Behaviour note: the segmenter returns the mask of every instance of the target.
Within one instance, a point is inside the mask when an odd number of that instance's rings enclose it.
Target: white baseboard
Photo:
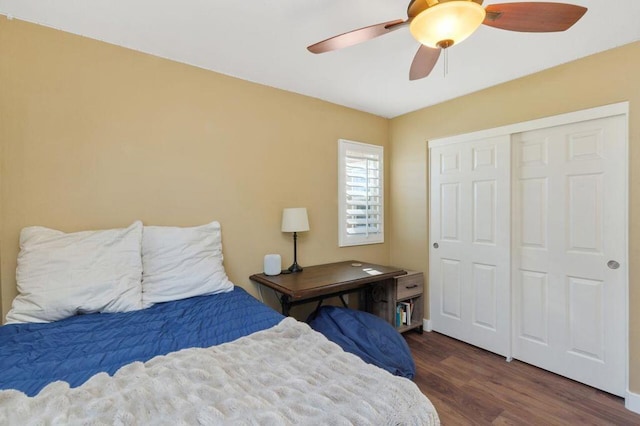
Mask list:
[[[627,391],[625,401],[625,408],[636,413],[640,413],[640,394],[634,393],[630,392],[632,391]]]
[[[432,331],[431,321],[427,319],[423,319],[423,331],[430,332]]]

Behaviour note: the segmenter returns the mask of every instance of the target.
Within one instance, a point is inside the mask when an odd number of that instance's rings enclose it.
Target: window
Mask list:
[[[339,140],[339,162],[338,192],[339,202],[339,247],[379,243],[384,242],[384,230],[383,147],[379,146],[343,140]]]

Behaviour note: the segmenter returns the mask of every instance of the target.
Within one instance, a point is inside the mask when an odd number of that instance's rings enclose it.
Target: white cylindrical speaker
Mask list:
[[[279,275],[281,272],[281,256],[278,254],[267,254],[264,258],[264,274],[272,276],[275,275]]]

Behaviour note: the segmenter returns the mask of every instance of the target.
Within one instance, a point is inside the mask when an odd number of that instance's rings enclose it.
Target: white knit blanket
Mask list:
[[[0,425],[82,424],[101,425],[160,425],[219,425],[438,425],[439,420],[434,407],[411,380],[396,377],[349,354],[303,323],[287,317],[278,325],[226,344],[202,349],[192,348],[153,358],[145,363],[137,362],[124,366],[112,377],[104,373],[97,374],[79,387],[71,389],[66,382],[56,382],[46,386],[36,397],[28,397],[17,390],[0,391]]]

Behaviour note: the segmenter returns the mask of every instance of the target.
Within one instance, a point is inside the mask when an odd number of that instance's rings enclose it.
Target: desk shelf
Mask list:
[[[393,285],[376,284],[371,290],[368,295],[367,305],[372,313],[384,319],[397,329],[401,333],[415,329],[422,333],[423,329],[424,305],[424,277],[422,272],[408,271],[406,275],[398,276],[393,278]],[[410,303],[412,307],[410,324],[397,324],[397,307],[403,303]]]

